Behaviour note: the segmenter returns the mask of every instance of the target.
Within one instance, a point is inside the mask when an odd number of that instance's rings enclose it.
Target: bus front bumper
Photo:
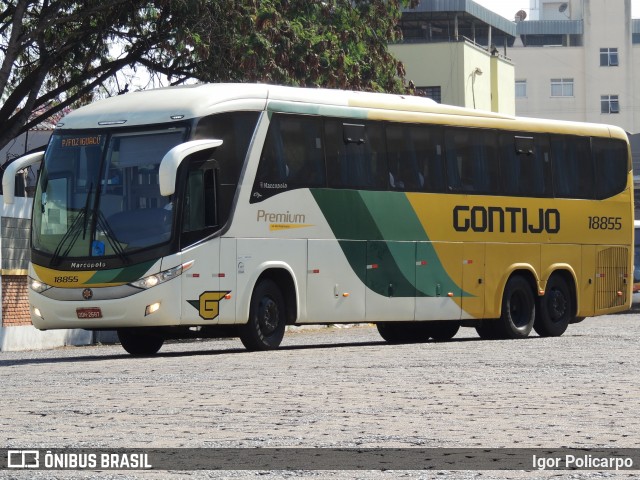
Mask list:
[[[29,295],[30,314],[33,325],[40,330],[61,329],[112,329],[126,327],[161,326],[180,325],[180,295],[176,295],[176,287],[179,283],[170,281],[126,297],[121,298],[94,300],[72,300],[60,301],[30,290]]]

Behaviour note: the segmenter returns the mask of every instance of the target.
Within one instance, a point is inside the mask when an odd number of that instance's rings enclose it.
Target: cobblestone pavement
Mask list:
[[[493,448],[506,447],[640,448],[640,315],[633,313],[588,319],[570,327],[562,338],[531,338],[517,341],[481,341],[472,329],[462,329],[451,342],[387,346],[372,327],[302,329],[288,332],[279,351],[248,353],[236,339],[168,343],[155,358],[132,358],[118,345],[66,348],[47,351],[0,352],[1,444],[11,448],[99,447],[356,447],[360,448],[401,447]],[[523,478],[638,478],[640,471],[630,472],[513,472],[479,471],[424,473],[408,471],[290,472],[31,472],[23,476],[13,471],[0,471],[0,478],[272,478],[433,478],[490,479]]]

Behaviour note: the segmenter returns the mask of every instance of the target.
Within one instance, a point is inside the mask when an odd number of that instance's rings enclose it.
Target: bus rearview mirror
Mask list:
[[[159,180],[160,192],[162,196],[169,196],[174,194],[177,171],[182,161],[190,155],[204,150],[218,148],[224,141],[217,139],[203,139],[201,140],[194,140],[177,145],[167,152],[160,163],[159,172]]]

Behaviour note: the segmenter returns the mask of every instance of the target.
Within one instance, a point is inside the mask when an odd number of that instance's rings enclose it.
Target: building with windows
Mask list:
[[[429,0],[422,2],[416,9],[404,9],[401,25],[404,36],[404,43],[390,46],[391,50],[405,65],[407,76],[424,94],[444,103],[522,116],[612,124],[623,128],[629,135],[632,145],[634,170],[640,174],[640,84],[634,81],[634,73],[640,74],[640,20],[632,19],[631,0],[529,0],[529,14],[519,9],[521,4],[514,2],[513,21],[488,11],[471,0]]]
[[[640,42],[640,21],[631,20],[631,0],[606,1],[602,0],[531,0],[530,19],[517,24],[517,36],[509,53],[515,65],[516,111],[518,115],[614,124],[633,134],[640,132],[640,113],[637,106],[640,95],[640,87],[633,84],[634,70],[640,67],[640,50],[634,41]]]
[[[603,0],[531,0],[529,20],[517,23],[517,36],[509,53],[515,65],[515,101],[517,115],[611,124],[619,126],[628,132],[632,147],[634,171],[640,173],[640,85],[634,82],[635,74],[640,74],[640,20],[632,19],[630,0],[607,1]],[[640,176],[636,174],[636,192],[640,184]]]
[[[515,114],[514,65],[507,53],[507,46],[513,44],[516,33],[516,24],[470,0],[433,0],[421,2],[415,9],[404,9],[400,25],[404,39],[402,43],[390,45],[390,52],[405,64],[407,76],[414,84],[418,93],[442,103],[511,114]]]

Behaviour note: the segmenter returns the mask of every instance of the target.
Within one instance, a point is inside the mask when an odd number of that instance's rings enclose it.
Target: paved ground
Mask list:
[[[589,319],[571,327],[563,337],[543,339],[535,336],[519,341],[480,341],[472,329],[462,329],[452,342],[411,345],[388,345],[382,342],[374,327],[326,328],[289,332],[278,352],[246,353],[237,339],[166,344],[155,358],[130,358],[119,346],[73,347],[49,351],[0,352],[1,443],[7,447],[38,448],[71,447],[409,447],[485,448],[518,447],[640,448],[640,315],[627,314]],[[102,473],[100,478],[382,478],[638,478],[640,471],[625,474],[610,472],[446,472],[423,474],[416,472],[316,472],[190,472]],[[41,478],[89,478],[86,472],[40,473]],[[0,478],[33,478],[36,471],[24,476],[0,470]]]

